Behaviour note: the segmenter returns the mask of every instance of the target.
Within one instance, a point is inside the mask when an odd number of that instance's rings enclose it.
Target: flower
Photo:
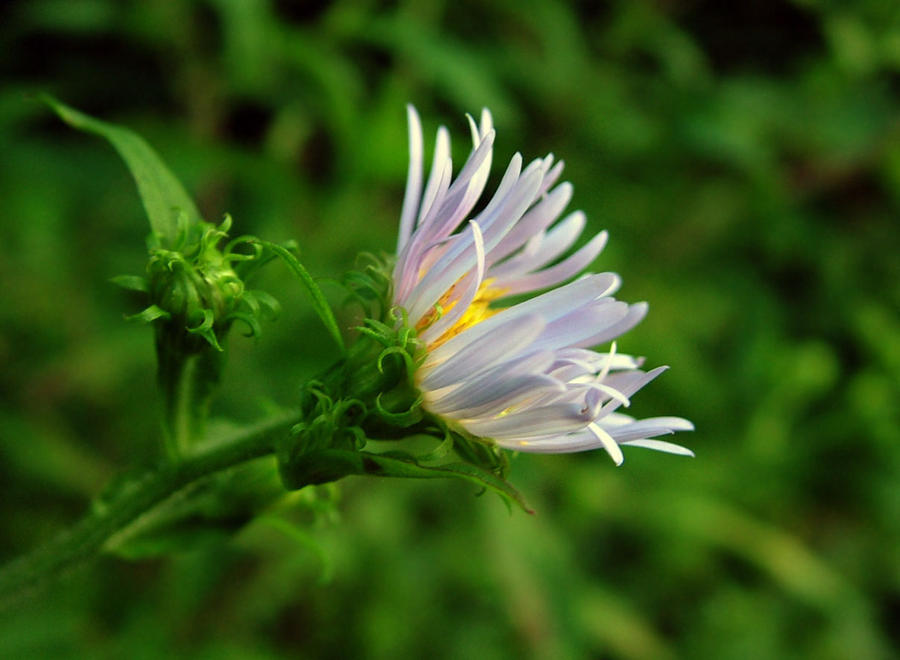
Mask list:
[[[426,409],[476,437],[494,440],[500,447],[527,452],[560,453],[604,448],[618,465],[624,461],[621,446],[634,446],[693,456],[689,449],[652,438],[694,428],[690,421],[675,416],[638,420],[616,411],[629,403],[629,397],[667,368],[641,371],[642,359],[617,353],[615,341],[605,354],[589,348],[611,341],[637,324],[647,313],[647,303],[628,304],[612,298],[621,281],[615,273],[588,274],[568,283],[594,261],[608,240],[604,230],[568,257],[558,261],[581,235],[587,220],[579,210],[557,220],[573,194],[569,182],[557,184],[563,165],[550,155],[524,166],[520,153],[513,156],[493,196],[481,212],[469,218],[487,183],[495,134],[490,113],[483,109],[479,126],[469,117],[474,148],[454,180],[452,173],[449,133],[439,127],[430,175],[423,189],[423,136],[416,109],[408,105],[410,160],[393,275],[393,304],[405,310],[408,324],[416,329],[425,354],[414,376]],[[546,290],[543,294],[505,308],[491,305],[501,298]]]

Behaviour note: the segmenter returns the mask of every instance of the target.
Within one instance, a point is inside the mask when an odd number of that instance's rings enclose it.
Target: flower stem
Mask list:
[[[300,420],[300,413],[292,412],[267,420],[213,444],[198,446],[177,464],[167,463],[132,480],[106,501],[100,501],[85,518],[44,545],[0,568],[0,605],[8,605],[67,571],[94,558],[102,551],[109,540],[159,504],[188,485],[202,478],[274,452],[276,440]]]
[[[220,382],[225,356],[196,336],[188,336],[180,326],[174,329],[166,324],[157,328],[158,379],[163,399],[163,434],[167,459],[171,462],[178,462],[189,453],[192,445],[203,437],[211,399]]]

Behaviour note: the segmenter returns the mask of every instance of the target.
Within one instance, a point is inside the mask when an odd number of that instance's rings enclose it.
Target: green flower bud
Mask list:
[[[120,276],[113,281],[132,290],[139,290],[148,294],[148,308],[129,318],[154,324],[165,342],[194,354],[208,345],[221,352],[220,342],[236,319],[245,322],[252,336],[258,334],[262,315],[274,316],[278,310],[278,303],[265,292],[247,290],[239,270],[249,262],[262,259],[262,249],[257,240],[251,237],[243,237],[221,246],[227,238],[231,223],[228,215],[219,227],[206,222],[190,223],[182,219],[176,239],[165,244],[154,234],[149,241],[150,256],[145,278]],[[235,252],[234,247],[241,244],[251,246],[251,253]]]

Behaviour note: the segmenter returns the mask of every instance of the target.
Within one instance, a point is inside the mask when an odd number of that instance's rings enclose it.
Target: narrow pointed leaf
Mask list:
[[[285,247],[266,241],[260,242],[283,260],[286,265],[298,276],[310,295],[314,309],[342,352],[346,351],[344,343],[334,315],[323,293],[310,274],[297,258]]]
[[[41,99],[50,106],[63,121],[76,128],[99,135],[109,141],[126,163],[136,183],[153,232],[172,242],[177,236],[176,218],[179,212],[186,214],[190,223],[200,222],[201,218],[196,206],[179,181],[145,140],[131,130],[93,118],[66,105],[49,95],[42,95]]]

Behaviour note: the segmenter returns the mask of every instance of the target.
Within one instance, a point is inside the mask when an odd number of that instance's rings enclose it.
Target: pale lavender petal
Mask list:
[[[599,353],[585,349],[575,348],[568,348],[557,351],[558,364],[568,363],[578,365],[587,370],[596,372],[608,364],[611,371],[627,369],[638,369],[643,363],[643,358],[636,358],[627,354],[616,353],[610,361],[608,353]]]
[[[421,262],[430,247],[422,245],[421,237],[423,232],[422,228],[418,228],[401,252],[394,269],[394,280],[396,284],[395,300],[403,305],[418,280],[421,269]],[[452,175],[452,165],[447,158],[440,172],[436,189],[436,198],[431,205],[432,209],[429,215],[434,212],[434,203],[441,204],[447,191],[447,186]],[[428,222],[427,215],[425,221],[420,218],[418,226]],[[435,171],[431,171],[433,176]]]
[[[433,211],[422,224],[425,225],[421,238],[422,244],[443,240],[458,226],[466,215],[471,211],[481,194],[487,181],[492,160],[492,146],[495,132],[488,130],[475,147],[456,180],[451,186],[440,205],[435,205]]]
[[[556,182],[561,174],[564,167],[564,161],[560,160],[551,168],[549,170],[545,176],[543,184],[539,194],[542,195],[548,191]],[[552,153],[548,156],[552,161]]]
[[[640,439],[621,443],[625,446],[641,447],[657,451],[679,455],[693,457],[695,456],[693,451],[680,445],[663,441],[651,439]]]
[[[455,418],[476,419],[498,419],[516,412],[554,405],[572,403],[561,399],[561,395],[565,394],[565,386],[557,381],[544,376],[533,376],[536,380],[532,387],[523,388],[500,399],[453,413]]]
[[[606,424],[605,419],[600,421],[600,425],[606,428],[616,441],[622,443],[655,437],[660,435],[671,434],[677,431],[694,431],[694,425],[686,419],[675,417],[658,417],[650,418],[622,425],[617,424],[611,427]]]
[[[418,285],[416,295],[418,300],[431,295],[434,280],[438,279],[442,282],[446,280],[445,271],[449,269],[454,261],[465,252],[469,244],[460,241],[455,248],[442,256],[442,260],[433,267]],[[421,232],[417,232],[413,239],[416,245],[428,245],[443,239],[456,228],[458,221],[453,214],[446,214],[442,213],[443,217],[439,220],[428,222],[423,226]],[[518,181],[521,168],[521,156],[517,153],[510,162],[500,188],[495,194],[487,209],[494,209],[507,198],[507,193]],[[444,291],[461,276],[460,272],[448,282],[433,300],[437,300]],[[484,212],[474,219],[484,228]],[[424,305],[426,309],[434,303],[430,302]],[[415,316],[414,310],[409,309],[411,316]],[[460,188],[460,194],[464,194],[466,189]],[[457,188],[458,180],[450,189]]]
[[[537,161],[534,161],[524,170],[513,188],[497,207],[491,209],[487,208],[477,216],[484,229],[486,244],[492,252],[501,240],[522,217],[525,212],[531,207],[534,201],[543,176]]]
[[[494,212],[499,205],[503,202],[512,191],[521,178],[522,172],[522,164],[523,160],[520,153],[515,153],[511,159],[497,189],[485,208],[477,217],[483,225],[485,217]]]
[[[577,308],[548,324],[540,336],[535,340],[534,345],[535,350],[559,349],[578,343],[596,332],[597,328],[613,325],[626,315],[628,310],[628,304],[608,298],[601,298],[584,307]]]
[[[427,344],[439,338],[444,332],[450,328],[465,314],[480,288],[484,276],[485,260],[483,237],[478,223],[473,220],[470,224],[476,252],[476,269],[472,276],[472,281],[465,293],[457,300],[456,305],[422,333],[421,339]]]
[[[450,148],[450,137],[446,128],[441,126],[438,130],[431,171],[426,186],[418,216],[418,221],[420,225],[435,204],[439,206],[452,178],[452,162]]]
[[[548,373],[555,378],[568,383],[572,383],[578,379],[584,379],[583,382],[588,382],[594,378],[594,372],[590,369],[585,369],[583,366],[571,363],[566,363],[560,366],[554,366]]]
[[[493,130],[493,123],[492,116],[490,112],[487,108],[483,108],[481,113],[480,120],[480,132],[482,139],[489,131]]]
[[[597,419],[597,423],[610,431],[618,427],[633,423],[637,420],[633,417],[622,413],[614,412],[606,415],[601,419]]]
[[[490,256],[490,263],[497,263],[524,245],[533,236],[537,235],[551,225],[570,201],[573,191],[572,185],[566,182],[559,185],[524,215],[500,242]]]
[[[401,252],[408,241],[413,229],[413,223],[416,216],[421,193],[423,160],[423,140],[421,123],[415,108],[411,105],[407,105],[409,144],[409,163],[406,187],[402,209],[397,251]]]
[[[491,270],[491,276],[500,279],[533,271],[538,269],[555,259],[571,247],[581,234],[586,222],[586,218],[582,212],[576,211],[565,218],[548,231],[537,234],[532,237],[521,251],[502,264],[494,266]]]
[[[429,390],[424,393],[426,401],[445,410],[459,408],[465,400],[480,393],[486,393],[497,387],[502,380],[529,374],[542,374],[553,360],[553,353],[548,351],[519,357],[504,361],[489,369],[469,377],[462,381],[440,389]]]
[[[627,407],[631,406],[629,398],[620,391],[602,382],[594,382],[585,386],[590,389],[586,396],[586,402],[595,417],[599,411],[602,403],[610,400],[614,400]]]
[[[577,346],[583,347],[599,345],[620,336],[638,324],[646,315],[648,308],[647,303],[641,302],[629,306],[628,314],[613,326],[604,328],[597,333],[586,340],[578,343]]]
[[[496,410],[498,414],[516,403],[524,396],[534,396],[546,392],[563,392],[566,386],[551,377],[539,374],[523,375],[499,378],[491,386],[483,385],[477,388],[464,386],[455,392],[453,398],[447,397],[443,400],[431,404],[432,411],[444,415],[451,414],[455,417],[466,418],[491,416],[491,411]]]
[[[586,427],[590,420],[585,418],[578,404],[565,404],[531,408],[494,419],[462,419],[458,420],[461,425],[473,434],[496,439],[498,443],[503,436],[526,438],[543,435],[552,432],[565,432],[578,430]]]
[[[605,380],[606,384],[619,390],[624,396],[629,397],[639,390],[669,368],[666,366],[662,366],[645,373],[641,371],[623,372],[611,375]],[[611,400],[603,406],[599,412],[598,416],[606,415],[616,410],[622,403],[616,400]]]
[[[446,252],[416,287],[415,300],[408,310],[411,318],[419,318],[429,310],[444,294],[453,285],[475,265],[474,246],[469,242],[460,241]],[[540,181],[540,173],[534,171],[522,178],[520,185],[514,187],[501,205],[497,207],[493,214],[486,215],[480,214],[476,220],[484,233],[486,250],[490,250],[499,238],[496,231],[492,233],[492,226],[498,217],[508,218],[504,224],[509,225],[517,219],[529,204]]]
[[[534,453],[572,453],[592,450],[602,448],[606,450],[617,465],[621,465],[624,460],[621,450],[616,442],[606,431],[594,424],[590,424],[582,430],[556,437],[533,440],[528,440],[526,436],[522,436],[513,442],[504,444],[509,447],[525,452]]]
[[[545,321],[540,316],[528,316],[499,326],[485,337],[485,341],[471,343],[453,355],[453,359],[449,360],[433,368],[420,367],[420,372],[425,374],[420,384],[422,388],[430,390],[442,388],[481,372],[502,361],[514,357],[524,348],[529,346],[544,328]]]
[[[470,114],[466,113],[466,118],[469,124],[470,130],[471,135],[473,143],[473,148],[477,148],[481,138],[480,131],[473,118]]]
[[[495,133],[490,130],[477,148],[471,154],[456,179],[451,185],[440,208],[434,208],[422,222],[405,249],[399,254],[398,263],[413,260],[431,245],[446,238],[459,224],[465,214],[469,212],[480,194],[486,181],[491,159],[492,149]]]
[[[613,273],[603,273],[589,276],[516,305],[505,309],[431,351],[425,363],[443,361],[470,343],[477,341],[487,341],[483,338],[498,326],[521,317],[532,315],[540,315],[547,322],[551,322],[574,309],[582,306],[601,296],[619,284],[619,277]]]
[[[608,234],[604,231],[597,235],[588,243],[567,259],[560,263],[541,271],[509,280],[498,280],[497,285],[510,295],[547,288],[554,286],[578,274],[596,258],[603,249],[607,241]]]
[[[592,450],[600,448],[605,449],[617,465],[621,465],[624,460],[621,450],[613,438],[605,431],[594,424],[590,424],[585,429],[566,435],[552,438],[530,441],[523,436],[523,439],[505,445],[520,451],[532,453],[572,453]]]

